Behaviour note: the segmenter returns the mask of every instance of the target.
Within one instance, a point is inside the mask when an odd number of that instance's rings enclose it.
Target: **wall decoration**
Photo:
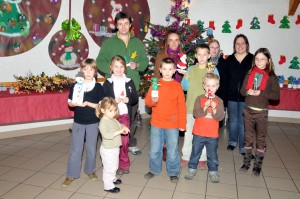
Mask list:
[[[209,28],[213,29],[214,30],[215,30],[215,26],[214,21],[209,21]]]
[[[290,23],[288,16],[284,16],[282,20],[280,21],[281,25],[280,24],[279,28],[286,29],[290,29],[289,23]]]
[[[297,14],[297,20],[296,18],[295,24],[298,25],[300,24],[300,13],[298,16]]]
[[[300,69],[299,64],[300,64],[298,60],[299,58],[296,56],[294,57],[293,58],[290,62],[291,64],[289,67],[289,69],[298,69],[299,70]]]
[[[251,25],[250,29],[254,29],[255,30],[260,29],[260,24],[259,26],[260,22],[259,22],[257,17],[254,17],[250,24]]]
[[[280,55],[280,59],[278,63],[281,65],[285,63],[286,61],[286,56],[284,55]]]
[[[228,20],[227,19],[224,23],[223,27],[222,25],[223,30],[222,28],[222,33],[231,33],[230,27],[231,29],[231,27]]]
[[[243,23],[242,19],[238,19],[237,22],[236,29],[238,29],[242,27]]]
[[[80,67],[80,62],[84,59],[88,57],[89,51],[88,43],[83,34],[81,38],[75,41],[66,41],[67,32],[64,30],[60,30],[52,36],[48,48],[49,55],[53,63],[54,63],[60,68],[64,70],[74,70]]]
[[[111,36],[115,31],[114,19],[117,13],[121,11],[125,12],[130,14],[133,20],[132,26],[132,30],[137,37],[142,40],[143,40],[147,32],[144,31],[146,25],[145,21],[150,21],[150,13],[148,3],[148,1],[126,0],[127,1],[104,0],[84,0],[84,6],[83,10],[84,20],[85,24],[88,31],[93,40],[100,46],[104,40]]]
[[[18,54],[23,53],[33,48],[41,42],[50,31],[55,23],[60,10],[61,4],[61,0],[52,1],[46,0],[31,1],[19,0],[0,0],[0,17],[1,15],[0,24],[0,57],[13,56]]]
[[[269,14],[268,17],[268,23],[275,24],[274,15],[273,14]]]

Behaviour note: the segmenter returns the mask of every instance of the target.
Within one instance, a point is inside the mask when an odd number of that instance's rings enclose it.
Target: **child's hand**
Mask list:
[[[116,103],[119,103],[123,100],[119,97],[115,98]]]
[[[210,107],[211,105],[212,109],[215,109],[216,107],[216,102],[212,101],[211,102]]]
[[[253,89],[249,89],[247,92],[248,95],[254,95],[254,90]]]
[[[187,71],[182,69],[176,69],[178,73],[183,74],[183,75],[187,74]]]
[[[254,97],[255,96],[259,96],[261,92],[260,90],[256,90],[254,91],[253,92]]]
[[[152,97],[152,102],[154,105],[157,101],[158,103],[158,97]]]
[[[179,131],[185,131],[185,129],[181,128],[179,128]]]
[[[213,73],[215,68],[214,67],[210,67],[207,69],[207,73]]]
[[[129,98],[127,97],[126,97],[122,99],[123,104],[124,103],[128,103],[129,102]]]
[[[211,107],[211,100],[207,100],[204,105],[207,109],[210,105]]]
[[[122,131],[123,130],[122,134],[126,135],[131,131],[127,128],[129,127],[127,127],[123,125]]]

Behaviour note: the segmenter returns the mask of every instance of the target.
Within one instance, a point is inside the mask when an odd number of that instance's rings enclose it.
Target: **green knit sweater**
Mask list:
[[[118,38],[117,34],[103,42],[100,51],[96,60],[97,62],[97,66],[100,71],[104,73],[106,78],[110,77],[110,69],[109,65],[112,57],[116,55],[121,55],[126,59],[125,57],[133,62],[138,63],[138,67],[133,70],[127,67],[127,71],[126,75],[133,80],[137,90],[139,90],[139,85],[141,80],[139,72],[143,72],[147,68],[149,61],[146,54],[142,41],[140,40],[131,33],[130,34],[130,38],[127,46],[122,40]],[[136,56],[133,60],[131,57],[136,51]]]

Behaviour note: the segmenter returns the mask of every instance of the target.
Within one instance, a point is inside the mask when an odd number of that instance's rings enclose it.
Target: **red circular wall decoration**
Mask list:
[[[148,27],[145,21],[150,21],[150,13],[148,3],[146,0],[85,0],[84,5],[83,14],[86,27],[90,35],[97,44],[101,46],[102,42],[106,39],[112,35],[112,31],[115,29],[114,24],[114,19],[116,14],[121,11],[130,14],[133,20],[131,31],[133,32],[135,36],[142,40],[143,40],[148,31]]]
[[[84,35],[79,39],[77,41],[73,41],[67,42],[65,40],[66,35],[66,31],[62,30],[54,34],[51,39],[49,45],[48,49],[50,58],[56,66],[64,70],[74,70],[80,67],[80,62],[84,59],[88,57],[89,51],[88,43]]]
[[[37,46],[50,31],[55,23],[61,7],[61,0],[39,0],[35,1],[31,0],[0,0],[0,9],[1,13],[0,28],[0,57],[11,56],[23,53]]]

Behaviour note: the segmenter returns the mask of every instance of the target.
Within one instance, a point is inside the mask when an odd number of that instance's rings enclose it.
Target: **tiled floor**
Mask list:
[[[209,182],[207,175],[207,170],[199,170],[195,178],[191,182],[183,178],[188,168],[182,168],[179,183],[175,184],[171,183],[166,175],[165,166],[162,175],[146,181],[143,176],[148,170],[149,128],[146,120],[143,127],[139,128],[136,136],[138,140],[138,146],[143,149],[143,153],[137,157],[130,154],[131,162],[130,173],[119,177],[124,181],[120,186],[121,192],[117,194],[108,193],[103,190],[101,161],[98,154],[97,161],[97,173],[100,179],[95,182],[90,181],[84,173],[68,188],[60,188],[65,176],[71,135],[68,131],[52,132],[28,136],[5,139],[0,140],[0,198],[27,199],[31,198],[42,199],[85,199],[108,198],[133,199],[137,198],[144,199],[166,199],[170,198],[177,199],[181,198],[188,199],[227,199],[231,198],[248,199],[300,199],[300,124],[277,123],[273,122],[268,125],[269,134],[267,139],[268,147],[261,177],[252,176],[250,170],[247,174],[238,172],[242,162],[242,156],[235,151],[226,151],[228,132],[225,127],[220,130],[219,150],[220,174],[220,183],[216,184]],[[180,149],[184,138],[180,136]]]

